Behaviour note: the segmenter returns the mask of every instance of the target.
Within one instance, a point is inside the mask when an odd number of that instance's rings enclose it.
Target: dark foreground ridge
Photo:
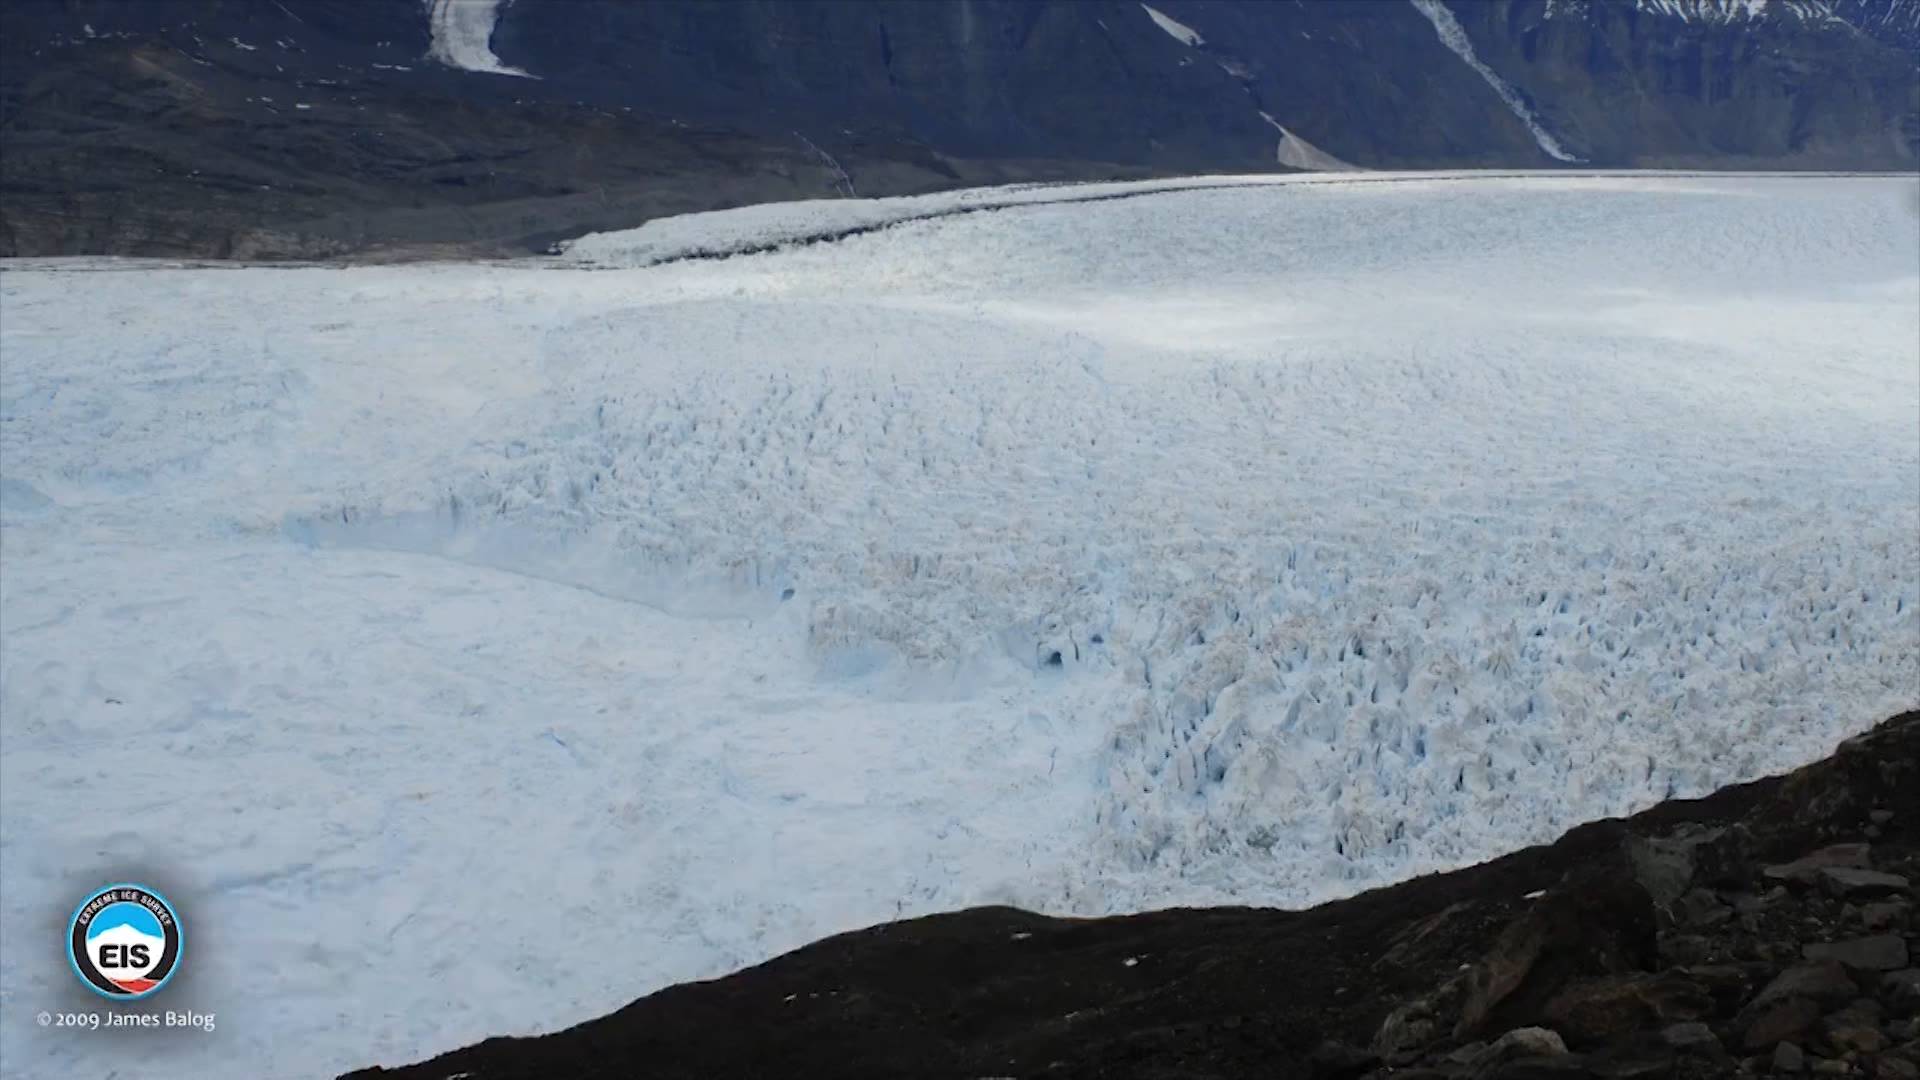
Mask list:
[[[722,979],[668,988],[597,1020],[541,1038],[496,1038],[405,1069],[369,1069],[352,1076],[492,1080],[561,1077],[1128,1077],[1683,1078],[1740,1075],[1920,1076],[1920,922],[1913,909],[1920,874],[1920,712],[1908,712],[1840,746],[1832,757],[1794,772],[1574,829],[1555,843],[1300,912],[1221,907],[1092,920],[1048,918],[1009,908],[985,908],[900,922],[833,937]]]

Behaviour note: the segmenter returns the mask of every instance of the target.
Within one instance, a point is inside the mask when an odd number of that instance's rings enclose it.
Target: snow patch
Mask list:
[[[1541,150],[1556,160],[1573,163],[1583,160],[1571,154],[1544,128],[1519,90],[1509,83],[1478,58],[1464,29],[1442,0],[1408,0],[1412,5],[1433,24],[1442,43],[1470,66],[1496,92],[1509,108],[1526,126]]]
[[[1326,172],[1360,171],[1360,167],[1344,161],[1316,147],[1282,125],[1270,115],[1262,111],[1261,118],[1281,133],[1281,139],[1277,147],[1276,158],[1279,164],[1305,171]]]
[[[490,41],[498,17],[501,0],[425,0],[431,31],[430,57],[449,66],[472,72],[532,78],[536,77],[521,69],[505,65],[491,49]]]
[[[1144,3],[1139,5],[1158,27],[1179,42],[1189,47],[1196,47],[1204,44],[1204,38],[1198,32]]]

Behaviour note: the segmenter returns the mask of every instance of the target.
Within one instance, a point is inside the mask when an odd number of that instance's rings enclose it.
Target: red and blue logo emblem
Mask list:
[[[102,888],[80,904],[71,920],[68,937],[69,959],[76,974],[97,994],[119,1001],[139,1000],[160,990],[178,971],[185,937],[178,914],[161,894],[142,885],[123,883]]]

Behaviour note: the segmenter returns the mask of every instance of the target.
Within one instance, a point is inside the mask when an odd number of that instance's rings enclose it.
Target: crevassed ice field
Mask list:
[[[11,269],[0,277],[0,620],[0,987],[7,1070],[20,1076],[106,1075],[140,1039],[143,1076],[307,1075],[422,1056],[491,1034],[555,1030],[673,982],[721,974],[837,930],[984,902],[1085,915],[1182,904],[1304,905],[1549,839],[1573,824],[1800,764],[1920,696],[1920,195],[1910,178],[1605,177],[1267,182],[962,214],[764,254],[643,266],[664,253],[785,236],[782,215],[902,216],[887,203],[738,211],[583,241],[569,257],[534,264],[318,269],[158,269],[86,262]],[[89,1003],[60,953],[65,916],[86,890],[129,875],[169,892],[188,927],[184,973],[155,1006],[216,1012],[214,1035],[110,1038],[38,1029],[31,1013]]]

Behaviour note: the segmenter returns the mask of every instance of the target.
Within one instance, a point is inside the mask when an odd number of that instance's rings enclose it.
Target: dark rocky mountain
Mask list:
[[[1904,1078],[1920,1077],[1920,921],[1914,907],[1920,874],[1920,713],[1907,713],[1841,745],[1833,757],[1792,773],[1576,829],[1555,843],[1300,912],[1247,909],[1174,910],[1106,920],[1057,919],[999,907],[904,921],[831,938],[723,979],[668,988],[605,1017],[544,1038],[496,1038],[412,1067],[352,1074],[359,1079],[674,1077],[1357,1077],[1432,1080],[1722,1077],[1772,1073]]]
[[[0,254],[108,253],[300,258],[381,250],[513,253],[589,229],[631,226],[653,216],[771,199],[896,194],[983,183],[1325,167],[1754,167],[1804,169],[1912,169],[1920,159],[1920,0],[1155,0],[645,0],[8,0],[0,19]]]

